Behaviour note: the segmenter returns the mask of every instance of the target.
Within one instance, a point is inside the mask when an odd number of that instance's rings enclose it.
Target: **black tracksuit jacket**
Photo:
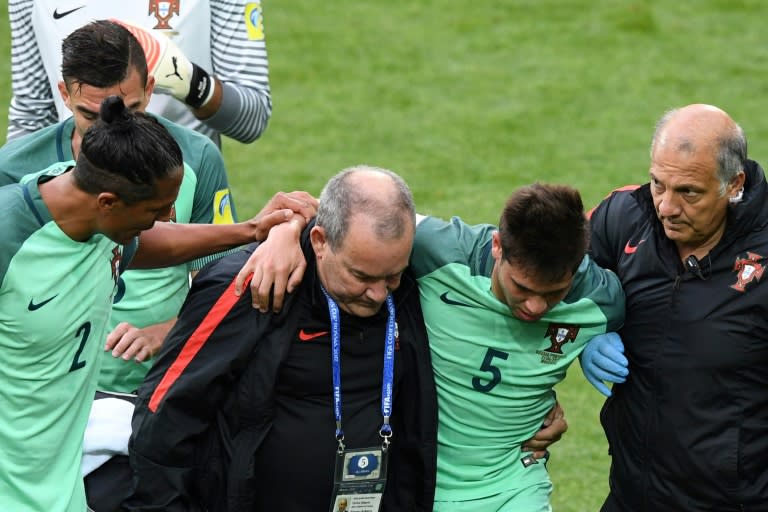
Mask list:
[[[281,314],[262,314],[252,308],[250,292],[235,300],[232,290],[233,279],[251,253],[253,248],[223,258],[207,266],[197,275],[177,322],[140,390],[129,448],[134,490],[123,506],[132,511],[213,511],[246,512],[263,509],[256,504],[266,496],[273,498],[273,507],[294,512],[329,509],[335,455],[334,422],[331,404],[331,375],[328,308],[317,279],[314,254],[308,242],[306,229],[301,243],[309,265],[302,284],[288,299]],[[382,511],[432,511],[436,470],[437,403],[429,351],[416,282],[407,272],[394,296],[398,326],[392,423],[393,435]],[[265,472],[253,469],[271,463],[259,458],[259,448],[268,444],[276,409],[277,389],[286,389],[284,365],[293,350],[304,350],[308,341],[326,345],[315,352],[322,368],[305,378],[329,381],[307,399],[329,401],[317,410],[327,415],[318,420],[318,412],[288,436],[299,445],[318,430],[324,433],[315,437],[329,456],[304,459],[290,441],[270,446],[301,461],[303,465],[318,465],[326,483],[302,481],[300,476],[284,485],[291,492],[308,494],[314,488],[311,507],[285,507],[280,490],[263,486]],[[386,310],[376,318],[342,321],[342,389],[354,383],[355,375],[375,375],[380,390],[381,370],[366,372],[372,358],[345,358],[345,345],[370,339],[383,347]],[[343,405],[346,439],[365,438],[379,444],[380,413],[356,414]],[[379,404],[378,390],[371,402]],[[275,457],[275,467],[280,467],[280,457]],[[326,336],[315,339],[318,332],[325,332]],[[303,406],[292,406],[301,413]]]
[[[730,206],[723,238],[692,272],[683,266],[673,243],[666,237],[654,211],[649,186],[615,191],[593,211],[591,253],[597,263],[618,273],[626,293],[626,319],[621,334],[631,370],[625,383],[613,387],[613,396],[605,402],[600,416],[611,452],[610,494],[602,510],[634,512],[768,511],[768,275],[763,274],[768,264],[768,188],[763,170],[755,162],[747,161],[744,201]]]

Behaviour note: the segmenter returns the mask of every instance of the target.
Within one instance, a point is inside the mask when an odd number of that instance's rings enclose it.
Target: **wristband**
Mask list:
[[[185,103],[195,109],[198,109],[206,105],[212,98],[216,87],[214,78],[202,68],[196,64],[192,63],[192,70],[189,93],[184,100]]]

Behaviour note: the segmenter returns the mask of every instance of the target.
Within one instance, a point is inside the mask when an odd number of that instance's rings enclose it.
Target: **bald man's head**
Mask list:
[[[396,239],[401,237],[408,231],[412,231],[415,225],[415,208],[410,190],[400,176],[390,170],[364,165],[357,165],[343,170],[329,180],[322,192],[320,197],[316,224],[325,230],[328,243],[335,249],[341,245],[349,229],[349,223],[353,216],[365,216],[373,221],[376,235],[381,239]]]
[[[712,105],[702,104],[691,104],[668,112],[658,121],[651,145],[651,160],[659,150],[676,152],[689,158],[710,158],[714,161],[717,177],[721,184],[721,192],[732,181],[737,174],[743,171],[747,155],[747,142],[742,129],[725,111]]]

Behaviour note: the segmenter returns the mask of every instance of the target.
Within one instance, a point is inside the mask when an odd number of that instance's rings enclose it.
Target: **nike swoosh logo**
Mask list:
[[[59,13],[57,9],[54,10],[53,15],[54,20],[58,20],[72,13],[85,7],[86,6],[81,6],[70,10]]]
[[[309,341],[322,336],[327,335],[330,331],[308,332],[304,331],[304,329],[301,329],[298,336],[300,341]]]
[[[627,254],[632,254],[636,252],[639,245],[645,242],[645,239],[641,239],[636,245],[632,246],[629,240],[626,244],[624,249],[624,253]]]
[[[462,302],[454,300],[448,298],[448,292],[446,292],[441,295],[440,294],[440,298],[445,304],[460,306],[473,308],[476,306]]]
[[[30,301],[28,305],[28,309],[29,311],[33,311],[37,310],[41,308],[53,300],[59,295],[57,294],[48,299],[38,303],[34,303],[33,299],[30,299]]]

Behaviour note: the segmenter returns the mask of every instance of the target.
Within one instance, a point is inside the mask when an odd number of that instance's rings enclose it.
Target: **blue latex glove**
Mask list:
[[[582,370],[587,380],[601,393],[607,397],[611,396],[611,390],[605,385],[604,381],[615,383],[624,383],[628,374],[628,361],[624,354],[624,347],[621,339],[617,333],[612,332],[595,336],[587,345],[580,355],[580,359]]]

